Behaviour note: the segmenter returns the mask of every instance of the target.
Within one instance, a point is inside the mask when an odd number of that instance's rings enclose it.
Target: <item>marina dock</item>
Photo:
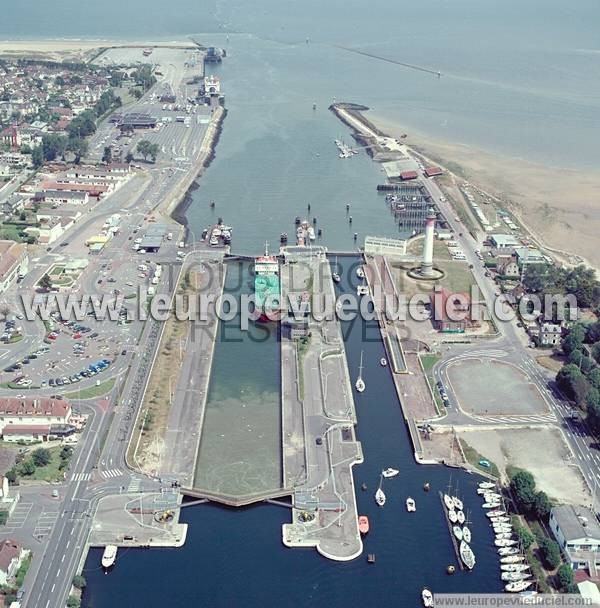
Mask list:
[[[443,492],[438,492],[445,520],[447,524],[448,529],[458,564],[461,570],[465,569],[464,565],[460,556],[459,546],[456,538],[453,532],[452,528],[452,524],[447,516],[447,509],[443,499]]]

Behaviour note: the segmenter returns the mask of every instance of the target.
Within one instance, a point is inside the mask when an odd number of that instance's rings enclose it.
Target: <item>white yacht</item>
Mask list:
[[[427,607],[433,607],[434,605],[434,600],[433,595],[429,589],[425,588],[422,591],[422,601],[424,606]]]
[[[521,580],[521,581],[512,582],[506,585],[505,586],[505,591],[510,592],[516,593],[521,592],[528,588],[532,583],[532,581]]]
[[[443,499],[447,509],[454,509],[454,503],[452,497],[451,498],[448,494],[444,494]]]
[[[464,540],[460,542],[459,551],[461,559],[463,563],[469,570],[473,569],[475,562],[475,556],[469,545],[468,545]]]
[[[516,555],[519,553],[519,549],[515,547],[502,547],[498,549],[498,554],[501,556],[509,556]]]
[[[416,510],[416,505],[414,499],[410,497],[409,496],[406,500],[406,507],[408,512],[415,512]]]
[[[463,504],[461,500],[457,497],[456,496],[452,496],[452,500],[455,508],[459,511],[462,511],[463,509]]]
[[[356,275],[361,279],[365,277],[365,274],[363,269],[362,266],[359,266],[356,270]]]
[[[377,503],[380,507],[384,505],[386,501],[386,497],[382,489],[378,488],[375,495],[375,499]]]
[[[464,536],[463,534],[463,530],[460,526],[456,525],[454,525],[452,529],[454,535],[459,541],[463,540]]]
[[[458,510],[456,513],[457,517],[457,522],[461,525],[465,523],[465,516],[463,511],[462,510]]]
[[[526,559],[524,555],[508,555],[510,556],[501,557],[500,562],[503,564],[513,564],[525,561],[525,559]]]
[[[465,542],[470,543],[472,538],[471,532],[469,527],[465,526],[463,526],[462,533],[462,537]]]
[[[110,545],[110,544],[105,547],[102,558],[102,566],[107,569],[111,567],[115,562],[118,549],[116,545]]]
[[[387,359],[384,357],[383,356],[380,360],[381,367],[382,366],[387,366]]]
[[[450,522],[454,524],[458,522],[457,513],[452,509],[451,508],[448,512],[448,518],[450,521]]]
[[[399,470],[389,467],[382,471],[382,473],[383,477],[388,478],[394,477],[399,474]]]
[[[491,482],[487,482],[483,481],[485,482],[480,482],[478,485],[479,488],[486,489],[492,489],[496,487],[496,484]]]

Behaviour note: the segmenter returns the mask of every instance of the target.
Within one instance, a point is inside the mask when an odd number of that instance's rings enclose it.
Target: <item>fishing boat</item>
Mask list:
[[[505,548],[517,544],[518,541],[509,539],[495,539],[494,544],[498,547]]]
[[[514,564],[501,564],[501,570],[505,571],[514,572],[518,572],[528,570],[531,568],[528,564],[516,563],[512,563]]]
[[[364,534],[368,534],[370,525],[369,524],[369,520],[367,516],[363,515],[361,515],[358,519],[358,524],[360,533],[364,535]]]
[[[408,512],[415,512],[416,510],[416,505],[414,499],[410,497],[409,496],[406,500],[406,507]]]
[[[463,531],[461,527],[457,525],[454,525],[452,529],[454,535],[459,541],[463,540]]]
[[[387,359],[384,357],[383,356],[380,360],[381,367],[382,366],[387,366]]]
[[[488,518],[504,516],[506,513],[505,511],[501,510],[492,510],[494,511],[489,511],[485,514]]]
[[[469,527],[465,526],[463,526],[462,531],[462,536],[464,541],[465,539],[465,542],[470,543],[472,538],[471,532]]]
[[[118,547],[110,544],[105,547],[103,554],[101,563],[102,563],[103,568],[107,569],[114,565],[116,558]]]
[[[362,266],[359,266],[356,270],[356,275],[361,279],[365,277],[365,274],[363,269]]]
[[[363,353],[361,350],[360,361],[359,370],[359,374],[355,384],[355,389],[356,387],[357,392],[361,393],[365,390],[366,386],[364,381],[362,377],[363,363],[362,365],[363,359]]]
[[[526,559],[524,555],[510,555],[501,558],[500,561],[503,564],[513,564],[524,561]]]
[[[486,489],[491,489],[496,487],[496,484],[491,482],[489,482],[483,481],[485,482],[480,482],[478,485],[479,488]]]
[[[453,509],[454,509],[454,503],[452,498],[448,494],[444,494],[443,497],[444,502],[448,510]]]
[[[461,500],[457,497],[456,496],[452,496],[452,499],[454,507],[459,511],[462,511],[463,509],[463,504]]]
[[[516,593],[521,592],[528,588],[532,583],[532,581],[519,580],[521,581],[512,582],[505,585],[505,591],[510,592]]]
[[[509,556],[516,555],[519,553],[519,549],[515,547],[502,547],[498,549],[498,554],[501,556]]]
[[[426,607],[430,607],[434,606],[434,602],[433,595],[429,589],[425,588],[422,591],[422,601],[424,606]]]
[[[448,519],[449,519],[451,523],[456,524],[458,521],[457,514],[455,513],[457,512],[452,509],[448,511]]]
[[[456,512],[457,518],[458,523],[461,525],[465,523],[465,516],[463,511],[461,510],[460,510]]]
[[[388,478],[394,477],[399,474],[399,470],[392,468],[386,468],[386,469],[382,471],[382,473],[383,477]]]
[[[375,499],[377,503],[380,507],[384,505],[386,501],[386,497],[382,489],[383,476],[380,476],[380,479],[378,488],[375,494]]]
[[[461,559],[463,563],[469,570],[473,569],[475,562],[475,556],[472,550],[468,544],[464,540],[460,542],[459,552]]]

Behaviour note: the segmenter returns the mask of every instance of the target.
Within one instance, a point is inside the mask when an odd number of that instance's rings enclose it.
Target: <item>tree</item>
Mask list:
[[[594,344],[600,340],[600,322],[596,322],[592,323],[586,327],[585,340],[586,344]]]
[[[83,139],[74,138],[70,138],[67,143],[67,149],[72,152],[75,156],[75,163],[79,165],[81,158],[87,154],[88,150],[88,144],[87,140]]]
[[[17,474],[14,467],[13,467],[5,473],[5,475],[9,483],[13,484],[16,482],[17,478]]]
[[[556,382],[561,391],[570,399],[580,405],[584,403],[587,394],[590,388],[589,384],[585,377],[576,365],[568,364],[562,367],[557,374],[556,378]]]
[[[43,146],[38,146],[32,150],[32,163],[35,168],[39,168],[43,165],[44,159]]]
[[[36,467],[41,467],[45,466],[50,463],[51,459],[51,454],[46,448],[40,448],[33,451],[32,456],[32,460]]]
[[[105,146],[104,149],[102,158],[102,162],[109,164],[112,162],[112,152],[110,146]]]
[[[66,128],[70,138],[82,138],[91,135],[96,132],[95,115],[91,110],[86,110],[74,118]]]
[[[541,555],[545,565],[549,569],[553,569],[557,568],[561,561],[561,557],[559,545],[554,541],[545,536],[540,539],[538,543]]]
[[[596,367],[587,374],[587,379],[590,384],[594,387],[600,390],[600,368]]]
[[[596,362],[600,364],[600,342],[596,342],[593,346],[591,350],[592,354],[592,356]]]
[[[128,151],[128,152],[125,158],[126,163],[130,164],[133,162],[134,158],[134,156],[131,151]]]
[[[38,283],[39,286],[45,289],[50,289],[52,285],[52,282],[48,274],[44,274],[41,278]]]
[[[571,567],[567,564],[562,564],[558,569],[556,576],[557,581],[558,585],[562,592],[567,593],[574,592],[574,586],[573,571]]]
[[[549,516],[552,504],[549,498],[545,492],[539,491],[536,495],[534,500],[533,509],[538,518],[542,520],[546,520]]]
[[[147,140],[140,140],[137,145],[137,151],[143,156],[145,161],[150,156],[155,163],[159,151],[159,147],[157,143],[152,143]]]
[[[75,575],[73,578],[73,585],[78,589],[84,589],[87,583],[85,578],[81,575]]]
[[[514,526],[514,531],[521,544],[525,550],[529,548],[532,544],[535,539],[534,535],[525,527],[521,525],[516,523]]]
[[[585,337],[585,331],[584,327],[580,324],[575,324],[570,330],[568,334],[565,338],[562,343],[562,348],[564,352],[567,356],[574,350],[579,350],[583,344]]]
[[[19,465],[19,470],[20,474],[24,476],[28,476],[32,475],[35,471],[36,467],[32,459],[28,459],[24,461]]]
[[[523,509],[527,511],[531,510],[535,500],[535,481],[532,474],[527,471],[520,470],[511,478],[510,487],[512,492],[517,502]]]
[[[67,600],[66,604],[67,608],[79,608],[81,604],[80,599],[72,595],[70,595]]]
[[[583,374],[587,374],[595,365],[593,360],[585,355],[581,350],[574,350],[567,356],[567,362],[571,364],[576,365]]]

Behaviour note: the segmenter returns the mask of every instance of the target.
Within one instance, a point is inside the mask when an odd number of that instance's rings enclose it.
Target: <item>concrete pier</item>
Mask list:
[[[283,525],[282,541],[288,547],[315,547],[319,553],[332,560],[347,561],[360,556],[363,546],[358,527],[358,518],[352,466],[363,461],[361,444],[356,440],[354,429],[356,417],[351,385],[340,327],[335,316],[318,321],[309,314],[303,318],[306,324],[304,329],[284,321],[283,331],[285,344],[282,354],[283,380],[282,403],[284,423],[283,444],[286,480],[294,485],[292,523]],[[296,252],[292,261],[288,258],[281,271],[284,298],[306,295],[325,295],[334,302],[334,290],[330,267],[324,254],[311,251],[303,255]],[[302,335],[289,336],[292,327]],[[297,385],[292,379],[295,370]]]

